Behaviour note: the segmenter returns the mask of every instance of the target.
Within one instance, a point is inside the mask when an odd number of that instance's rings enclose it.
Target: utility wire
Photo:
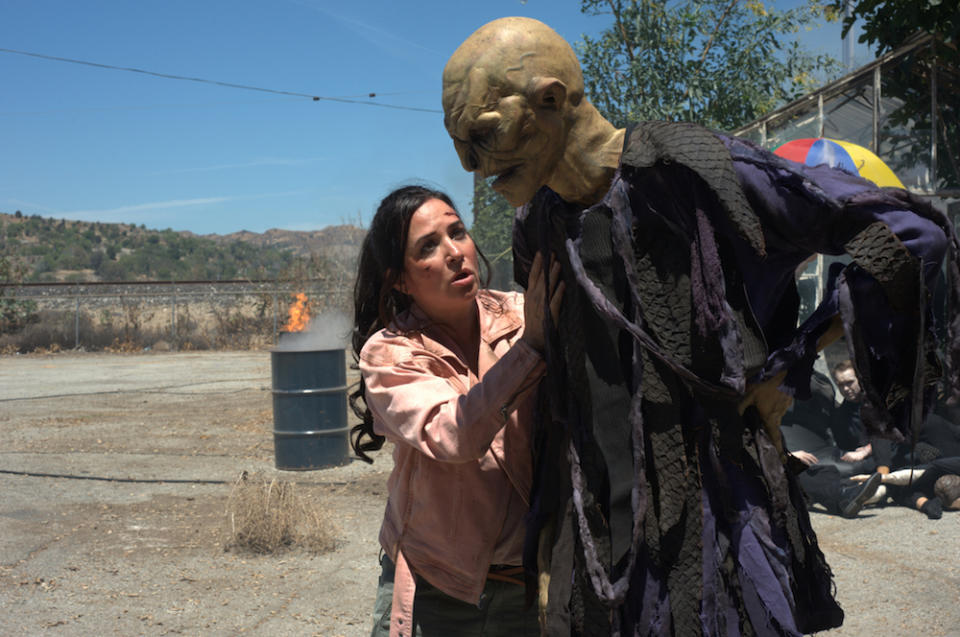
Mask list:
[[[265,97],[261,99],[241,100],[221,100],[205,102],[187,103],[161,103],[142,105],[124,105],[93,107],[78,107],[53,109],[38,111],[0,111],[0,116],[39,115],[46,115],[67,112],[131,111],[187,108],[220,107],[227,105],[277,103],[281,99],[277,97]],[[289,103],[301,101],[299,97],[290,97],[282,101]]]
[[[367,100],[362,100],[340,97],[320,96],[290,91],[272,89],[200,78],[161,73],[130,67],[124,67],[50,55],[4,48],[0,48],[0,52],[16,54],[49,60],[83,65],[100,68],[138,73],[161,78],[210,84],[225,87],[283,95],[307,98],[313,101],[331,101],[345,103],[358,104],[403,110],[434,113],[440,113],[440,110],[381,103]],[[376,97],[376,93],[370,92],[367,97]]]

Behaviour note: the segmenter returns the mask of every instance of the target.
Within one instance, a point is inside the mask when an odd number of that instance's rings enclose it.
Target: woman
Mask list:
[[[529,418],[531,391],[544,371],[542,317],[547,294],[542,277],[532,278],[526,296],[481,289],[479,277],[479,253],[447,195],[415,185],[392,192],[381,202],[363,245],[355,291],[354,347],[362,375],[361,385],[350,401],[363,422],[354,429],[353,447],[363,460],[387,439],[394,443],[394,467],[388,482],[389,495],[380,537],[384,555],[376,605],[373,635],[538,634],[536,612],[525,608],[521,558],[531,473]],[[551,286],[551,311],[557,312],[563,284]],[[560,266],[554,264],[550,278],[556,282]]]

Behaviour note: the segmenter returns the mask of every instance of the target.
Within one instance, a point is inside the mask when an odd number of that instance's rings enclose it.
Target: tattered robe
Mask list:
[[[787,372],[783,390],[804,399],[819,338],[837,313],[842,317],[848,347],[872,408],[864,423],[875,433],[898,436],[920,421],[940,374],[928,291],[949,251],[951,313],[948,383],[955,392],[960,364],[956,233],[942,214],[903,191],[881,190],[861,178],[827,167],[808,168],[779,158],[747,142],[687,124],[647,122],[628,129],[620,165],[603,200],[585,211],[544,187],[518,214],[514,232],[515,275],[523,286],[536,251],[550,251],[562,260],[566,290],[560,317],[547,317],[547,365],[534,441],[535,477],[524,564],[537,575],[544,632],[549,635],[798,635],[841,625],[844,614],[833,598],[832,574],[819,548],[801,494],[776,435],[766,431],[754,408],[740,415],[737,408],[748,385]],[[850,254],[853,263],[832,273],[823,304],[798,328],[798,300],[794,270],[815,253]]]

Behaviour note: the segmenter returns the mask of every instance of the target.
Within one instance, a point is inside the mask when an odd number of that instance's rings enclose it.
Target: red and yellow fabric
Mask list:
[[[811,166],[824,164],[841,169],[869,180],[882,187],[888,186],[904,188],[902,183],[888,166],[870,150],[850,142],[826,138],[805,138],[786,142],[775,149],[774,153],[782,157]]]

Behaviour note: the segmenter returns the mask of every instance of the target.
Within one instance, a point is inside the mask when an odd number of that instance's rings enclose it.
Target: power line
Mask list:
[[[313,101],[331,101],[421,112],[440,113],[438,109],[431,109],[405,106],[341,97],[319,96],[310,94],[252,86],[207,79],[162,73],[130,67],[124,67],[81,60],[18,50],[0,48],[0,52],[16,54],[54,61],[64,62],[100,68],[130,72],[168,79],[209,84],[225,87],[283,95],[307,98]],[[367,97],[376,97],[376,93],[370,92]]]
[[[39,115],[45,115],[69,112],[129,111],[134,111],[207,107],[220,107],[224,105],[255,104],[262,104],[268,102],[275,104],[281,99],[277,97],[265,97],[261,99],[241,100],[234,99],[192,103],[163,103],[132,105],[123,105],[92,107],[83,107],[63,108],[35,111],[0,111],[0,116]],[[282,101],[286,103],[301,102],[299,97],[289,97]]]

